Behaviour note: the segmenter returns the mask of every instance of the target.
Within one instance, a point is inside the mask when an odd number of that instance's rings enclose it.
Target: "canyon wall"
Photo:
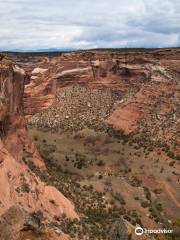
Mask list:
[[[26,86],[24,99],[25,111],[26,116],[28,117],[45,110],[52,106],[58,89],[62,89],[66,87],[79,85],[94,89],[102,89],[107,88],[117,94],[120,100],[109,116],[104,118],[104,122],[116,129],[122,131],[126,134],[132,134],[143,141],[160,142],[172,149],[177,153],[178,137],[179,111],[178,104],[179,100],[180,54],[180,49],[164,49],[160,50],[147,50],[142,52],[102,51],[82,51],[73,53],[66,53],[53,56],[21,55],[15,58],[20,64],[29,74],[29,82]]]
[[[28,165],[32,164],[40,169],[44,170],[45,166],[29,137],[27,133],[26,121],[24,117],[24,106],[23,102],[24,88],[24,81],[26,80],[26,76],[25,72],[12,62],[2,56],[0,63],[0,183],[1,181],[0,190],[0,215],[5,214],[5,215],[12,211],[12,207],[31,213],[41,211],[43,215],[46,219],[52,220],[54,216],[65,214],[68,218],[78,218],[78,216],[74,209],[74,205],[53,187],[49,186],[41,181],[29,168]],[[0,239],[7,239],[4,234]],[[13,227],[6,224],[6,227]],[[57,203],[52,205],[52,201]],[[16,215],[12,217],[16,218]]]

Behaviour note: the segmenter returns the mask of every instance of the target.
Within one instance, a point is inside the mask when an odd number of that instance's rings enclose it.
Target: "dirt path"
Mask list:
[[[177,199],[174,194],[171,190],[171,188],[167,183],[163,183],[167,192],[177,207],[180,208],[180,203]]]

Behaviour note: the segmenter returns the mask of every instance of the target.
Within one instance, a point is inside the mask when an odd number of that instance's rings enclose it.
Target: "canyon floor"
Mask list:
[[[28,224],[27,228],[21,227],[15,240],[26,239],[73,239],[90,240],[167,239],[179,239],[180,223],[180,186],[179,107],[180,49],[139,50],[133,50],[124,52],[115,50],[83,51],[68,53],[5,53],[6,61],[13,61],[23,73],[24,81],[17,92],[8,87],[13,83],[13,74],[7,74],[7,67],[1,71],[1,92],[5,84],[7,102],[3,102],[6,108],[1,108],[1,115],[0,130],[2,143],[13,159],[13,163],[18,163],[17,169],[24,169],[9,179],[3,178],[4,182],[13,179],[20,179],[10,183],[10,193],[14,189],[16,209],[7,209],[13,205],[13,196],[2,197],[1,202],[5,205],[5,199],[11,202],[6,207],[7,211],[2,211],[5,220],[12,211],[16,215],[30,215],[36,225]],[[165,235],[155,234],[136,236],[133,230],[138,226],[149,229],[174,229],[174,234]],[[15,123],[7,126],[7,118],[10,115]],[[4,80],[8,78],[12,79],[8,86]],[[3,171],[9,175],[8,164]],[[37,227],[37,220],[39,225],[42,220],[42,226]],[[19,111],[23,117],[18,119]],[[12,135],[16,142],[12,144]],[[33,199],[35,192],[37,198]],[[26,199],[30,199],[26,205]],[[0,228],[5,227],[1,223]]]

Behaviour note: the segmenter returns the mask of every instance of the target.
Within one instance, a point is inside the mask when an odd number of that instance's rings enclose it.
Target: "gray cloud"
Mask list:
[[[13,49],[30,50],[50,48],[76,48],[117,47],[155,47],[180,46],[180,1],[178,0],[97,0],[92,2],[92,0],[14,0],[0,0],[0,49],[13,50]]]

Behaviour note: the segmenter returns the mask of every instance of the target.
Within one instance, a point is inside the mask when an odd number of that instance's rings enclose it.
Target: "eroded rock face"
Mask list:
[[[25,75],[24,71],[15,65],[11,62],[3,59],[0,63],[0,129],[1,145],[5,144],[7,149],[12,155],[18,159],[20,154],[22,150],[22,144],[18,138],[18,134],[25,130],[25,121],[23,115],[23,103],[24,81]]]
[[[178,50],[166,50],[141,53],[95,52],[85,52],[64,54],[59,56],[34,56],[16,57],[20,64],[29,74],[29,81],[26,81],[24,101],[26,118],[34,120],[34,125],[38,127],[45,124],[54,129],[59,128],[65,128],[75,124],[84,127],[94,127],[93,120],[96,123],[101,121],[103,130],[110,126],[110,130],[114,133],[111,127],[138,139],[143,143],[147,142],[149,147],[151,147],[151,141],[157,143],[167,143],[177,154],[178,134],[178,122],[179,112],[178,108],[179,96],[178,88],[180,72],[179,73],[180,59]],[[19,169],[22,164],[25,168],[22,176],[20,172],[14,172],[15,164],[22,159],[20,155],[21,150],[10,150],[11,140],[9,130],[4,130],[9,134],[4,134],[3,143],[6,141],[8,148],[7,152],[9,161],[8,170],[14,163],[8,179],[9,174],[5,171],[4,182],[12,181],[17,187],[17,191],[24,189],[23,201],[15,191],[13,191],[13,197],[15,201],[27,206],[25,202],[29,201],[31,208],[33,205],[33,210],[42,207],[47,217],[55,214],[60,208],[62,200],[56,190],[43,185],[37,178],[39,187],[34,181],[34,175],[32,176],[26,171],[27,167],[23,162],[15,168]],[[23,128],[20,127],[21,133],[17,139],[18,127],[14,135],[18,142],[22,137],[21,141],[25,143],[25,152],[31,155],[34,150],[33,145],[29,143],[25,136]],[[151,183],[152,189],[157,183],[156,179],[152,181],[147,171],[147,176],[143,174],[143,182],[145,186]],[[11,199],[8,194],[12,192],[10,187],[7,192],[1,192],[6,197],[3,202],[7,199]],[[119,230],[116,226],[113,232],[113,238],[119,236]],[[28,188],[27,184],[31,183],[33,193],[26,193]],[[34,162],[43,166],[37,154]],[[19,180],[13,181],[11,177],[12,171]],[[16,151],[16,156],[10,157],[8,153]],[[116,99],[109,97],[112,93],[118,95]],[[47,198],[47,201],[43,201],[39,206],[39,199]],[[37,69],[46,69],[46,71],[37,71]],[[34,205],[34,196],[38,202]],[[23,118],[17,122],[24,122]],[[72,209],[66,202],[65,205]],[[28,206],[26,211],[31,211]],[[162,155],[163,159],[167,156]],[[24,234],[23,238],[28,236]],[[108,94],[103,95],[107,91]],[[74,129],[74,125],[70,130]],[[167,162],[163,167],[167,166]],[[125,195],[127,199],[129,195]],[[1,161],[3,162],[4,156]]]
[[[64,214],[71,218],[79,218],[75,211],[73,204],[60,193],[56,188],[49,186],[42,182],[40,180],[34,173],[32,173],[26,164],[27,162],[26,156],[28,155],[34,165],[41,169],[46,169],[44,164],[27,134],[26,123],[24,118],[23,97],[25,74],[23,70],[18,67],[12,62],[3,59],[0,63],[0,180],[1,184],[0,187],[0,215],[4,214],[9,208],[15,204],[19,207],[24,209],[28,212],[34,212],[41,210],[44,215],[47,219],[51,219],[55,216]],[[52,200],[57,204],[52,204]]]
[[[7,210],[5,214],[3,214],[0,218],[0,239],[3,240],[22,240],[26,239],[33,240],[52,240],[50,239],[59,240],[70,240],[70,238],[62,233],[56,234],[55,232],[48,228],[44,227],[43,223],[42,223],[40,218],[34,214],[30,214],[18,206],[14,205]]]
[[[126,134],[136,134],[140,139],[144,138],[157,142],[159,141],[167,144],[176,151],[175,145],[179,144],[177,135],[179,112],[178,107],[179,97],[179,81],[180,51],[177,49],[166,49],[164,50],[159,50],[140,52],[131,52],[127,53],[123,52],[97,51],[60,54],[57,56],[29,56],[29,60],[28,65],[23,63],[23,59],[27,61],[27,56],[19,57],[21,64],[29,73],[31,78],[30,83],[26,85],[24,98],[25,112],[28,117],[40,112],[44,111],[53,105],[57,91],[66,87],[79,84],[89,88],[107,88],[117,93],[121,100],[114,110],[111,115],[104,118],[104,122],[116,129],[121,130]],[[32,72],[38,68],[46,69],[46,71],[34,75]]]

